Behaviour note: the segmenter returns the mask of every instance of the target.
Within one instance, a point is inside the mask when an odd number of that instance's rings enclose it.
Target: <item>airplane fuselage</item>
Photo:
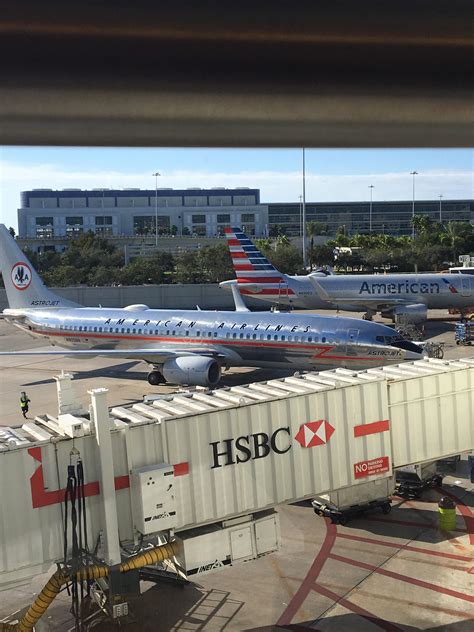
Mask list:
[[[468,308],[474,305],[474,280],[465,275],[451,274],[423,274],[417,275],[390,274],[386,275],[336,275],[316,277],[306,276],[284,276],[285,281],[277,291],[266,292],[264,287],[255,287],[249,290],[239,284],[240,293],[269,302],[287,304],[300,308],[315,309],[343,309],[351,311],[364,311],[370,301],[390,304],[396,301],[407,304],[423,304],[428,309]]]
[[[100,356],[100,350],[144,348],[151,351],[143,354],[143,359],[151,364],[156,363],[152,351],[169,349],[213,355],[225,366],[241,366],[279,368],[292,367],[296,369],[330,368],[337,366],[359,369],[421,357],[391,343],[397,334],[386,326],[367,323],[358,319],[262,312],[247,313],[229,312],[161,310],[149,309],[139,310],[95,308],[62,308],[64,309],[21,310],[22,319],[15,322],[14,313],[20,314],[20,310],[4,310],[17,326],[35,336],[43,338],[51,344],[70,349],[94,349]]]

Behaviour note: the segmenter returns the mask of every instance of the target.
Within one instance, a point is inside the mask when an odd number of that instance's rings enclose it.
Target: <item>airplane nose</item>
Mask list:
[[[419,347],[419,351],[411,350],[406,350],[405,355],[405,360],[410,361],[419,360],[425,358],[423,357],[428,357],[427,351],[421,347]]]

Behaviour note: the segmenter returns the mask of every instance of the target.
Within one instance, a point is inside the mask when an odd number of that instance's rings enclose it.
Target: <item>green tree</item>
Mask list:
[[[218,283],[225,280],[231,279],[235,277],[232,261],[227,245],[223,243],[213,246],[206,246],[199,251],[198,264],[204,278],[210,283]]]

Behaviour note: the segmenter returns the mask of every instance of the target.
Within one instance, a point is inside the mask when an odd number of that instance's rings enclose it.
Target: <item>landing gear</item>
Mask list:
[[[156,386],[164,383],[166,381],[165,380],[161,373],[155,370],[153,370],[148,374],[147,379],[149,384],[153,386]]]

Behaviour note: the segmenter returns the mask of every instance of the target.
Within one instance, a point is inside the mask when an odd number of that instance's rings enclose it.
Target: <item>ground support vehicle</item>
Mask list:
[[[314,497],[312,501],[312,506],[316,514],[325,517],[329,517],[333,523],[340,524],[345,524],[351,519],[374,510],[381,509],[383,513],[388,514],[391,510],[390,496],[393,492],[395,481],[394,477],[389,477],[363,483],[356,486],[352,486]]]
[[[391,500],[387,497],[367,502],[344,507],[338,507],[332,504],[328,501],[324,502],[324,496],[320,496],[312,500],[312,505],[315,513],[321,516],[330,518],[332,523],[344,525],[352,519],[360,516],[366,513],[380,509],[385,515],[391,512]]]
[[[405,498],[420,498],[424,490],[431,488],[440,486],[442,484],[443,476],[437,472],[437,462],[432,462],[425,464],[420,464],[404,467],[396,470],[396,477],[395,494]]]
[[[456,323],[455,328],[455,340],[457,345],[471,345],[474,340],[474,322],[469,321],[467,322],[460,322]]]

